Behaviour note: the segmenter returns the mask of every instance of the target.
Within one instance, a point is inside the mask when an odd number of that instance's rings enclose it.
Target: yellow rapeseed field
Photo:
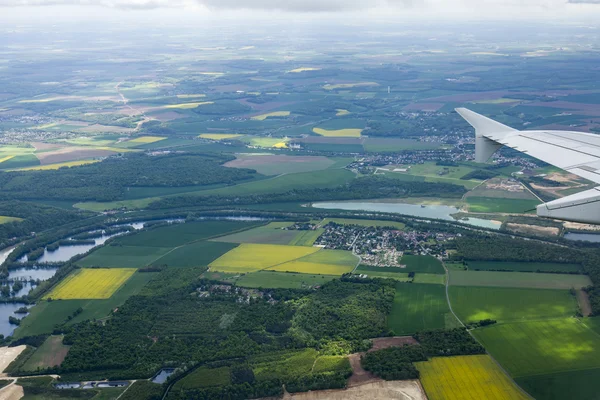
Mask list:
[[[253,117],[250,119],[257,120],[264,120],[270,117],[281,117],[288,116],[290,115],[290,111],[274,111],[276,112],[272,112],[259,115]]]
[[[143,136],[127,141],[130,143],[140,143],[142,144],[153,143],[166,139],[166,137],[152,136]]]
[[[213,102],[211,101],[207,101],[203,102],[194,102],[188,103],[174,104],[165,106],[165,108],[174,109],[192,109],[202,105],[213,104]]]
[[[287,143],[285,142],[279,142],[277,143],[276,143],[271,147],[276,148],[288,148]]]
[[[221,140],[235,138],[243,136],[245,135],[240,134],[226,134],[208,133],[204,133],[199,135],[200,138],[202,138],[214,140]]]
[[[420,374],[420,379],[429,400],[478,400],[483,399],[506,400],[530,399],[519,390],[491,358],[489,355],[469,355],[471,356],[435,357],[428,361],[414,363]]]
[[[64,167],[71,167],[84,165],[98,162],[101,160],[80,160],[78,161],[73,161],[42,165],[41,165],[16,169],[19,171],[44,170],[55,170]]]
[[[319,135],[329,137],[360,137],[361,135],[362,129],[348,129],[330,130],[319,128],[313,128],[313,132]]]
[[[0,163],[1,163],[10,159],[14,157],[14,155],[8,155],[10,156],[0,157]]]
[[[80,269],[69,275],[62,281],[48,294],[43,298],[62,299],[106,299],[111,297],[113,293],[123,285],[135,272],[136,268],[108,268],[98,269],[94,268],[92,269]]]
[[[209,265],[211,271],[217,271],[233,273],[240,273],[251,272],[261,270],[291,261],[316,252],[320,249],[317,248],[298,246],[277,245],[265,244],[254,244],[244,243],[226,253],[214,261]]]
[[[336,116],[342,116],[350,114],[351,113],[347,110],[343,109],[336,109],[337,113],[336,111]]]

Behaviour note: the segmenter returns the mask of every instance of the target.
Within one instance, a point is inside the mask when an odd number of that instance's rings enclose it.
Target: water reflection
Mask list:
[[[451,216],[461,210],[456,207],[441,205],[418,205],[402,203],[367,202],[345,201],[339,202],[321,202],[313,203],[312,207],[324,209],[333,209],[355,211],[367,211],[389,213],[395,213],[425,218],[438,219],[459,222],[475,226],[483,227],[491,229],[499,229],[502,222],[470,217],[466,219],[458,221]]]

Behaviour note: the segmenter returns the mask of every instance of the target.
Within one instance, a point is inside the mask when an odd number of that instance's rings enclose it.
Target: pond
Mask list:
[[[346,210],[351,211],[366,211],[403,214],[417,217],[437,219],[458,222],[475,226],[498,230],[501,226],[501,222],[477,218],[470,218],[462,220],[457,220],[451,216],[461,210],[457,207],[441,205],[420,205],[401,203],[397,203],[350,201],[341,201],[337,202],[319,202],[311,204],[314,208]]]
[[[175,371],[175,369],[173,368],[166,368],[162,369],[156,374],[152,380],[153,383],[162,384],[167,381],[168,377],[172,375]]]
[[[565,239],[577,241],[599,242],[600,242],[600,234],[586,233],[581,233],[569,232],[564,235]]]
[[[22,307],[30,307],[23,303],[0,303],[0,333],[6,337],[12,335],[17,326],[15,325],[11,325],[8,320],[10,315],[11,316],[21,319],[27,314],[16,314],[13,312]]]

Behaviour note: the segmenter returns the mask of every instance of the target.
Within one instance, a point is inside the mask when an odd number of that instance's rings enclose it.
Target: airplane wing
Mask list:
[[[500,147],[505,146],[509,147],[596,183],[600,183],[600,136],[581,132],[544,130],[520,131],[509,127],[465,108],[455,109],[476,130],[476,162],[486,162]],[[537,212],[538,216],[588,223],[600,223],[600,187],[585,191],[537,206]]]

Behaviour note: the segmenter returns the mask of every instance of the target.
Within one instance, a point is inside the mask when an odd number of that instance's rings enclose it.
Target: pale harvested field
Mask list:
[[[305,393],[289,394],[284,395],[282,399],[311,400],[386,400],[390,399],[401,400],[427,400],[418,380],[409,380],[405,381],[382,381],[374,382],[342,390],[331,390],[313,391]]]
[[[333,161],[323,156],[298,156],[276,155],[263,156],[249,155],[241,155],[236,155],[237,158],[224,164],[226,167],[245,168],[251,168],[259,165],[277,163],[306,163],[321,162],[333,164]]]
[[[35,142],[31,142],[31,144],[35,149],[37,151],[44,151],[48,150],[59,149],[65,147],[64,145],[52,143]]]
[[[25,350],[26,346],[21,344],[20,346],[10,347],[0,347],[0,371],[3,373],[6,368],[10,363],[16,359],[21,352]]]
[[[88,147],[68,147],[52,151],[35,154],[42,165],[60,163],[62,162],[73,161],[98,157],[106,157],[116,153],[116,151],[106,150],[91,149]]]
[[[600,231],[600,225],[595,225],[578,223],[574,222],[566,222],[563,224],[566,229],[578,230],[595,231]]]
[[[507,229],[511,230],[511,231],[520,233],[541,235],[548,236],[557,236],[560,232],[559,228],[555,227],[545,227],[534,225],[523,224],[511,223],[506,224]]]
[[[393,337],[385,337],[372,339],[373,345],[369,352],[387,348],[392,347],[400,347],[406,345],[418,345],[418,342],[411,336],[397,336]]]
[[[22,386],[17,385],[13,383],[5,387],[1,390],[0,391],[0,400],[18,400],[24,397],[24,391]]]
[[[114,126],[102,125],[98,124],[94,124],[77,130],[78,132],[93,133],[102,133],[106,132],[113,133],[130,133],[136,130],[133,128],[129,128]]]

